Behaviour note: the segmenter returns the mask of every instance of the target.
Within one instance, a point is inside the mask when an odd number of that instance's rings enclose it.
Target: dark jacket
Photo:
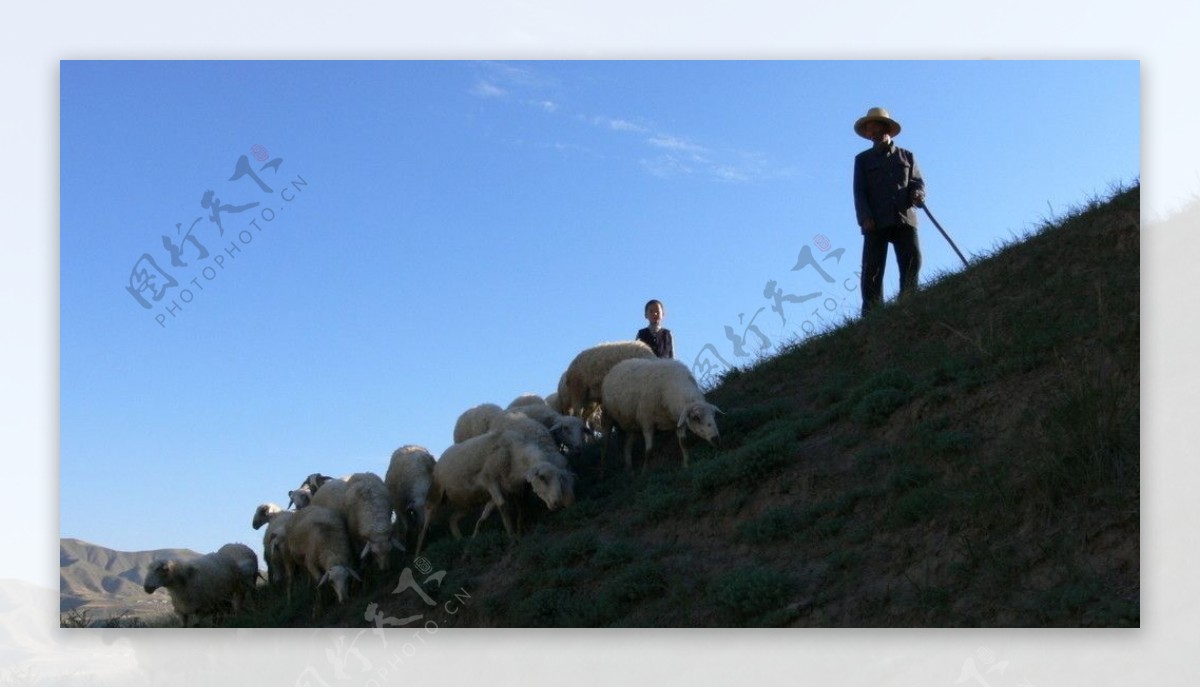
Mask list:
[[[873,219],[877,229],[901,225],[917,227],[917,219],[913,204],[913,194],[919,189],[924,189],[924,181],[912,152],[897,146],[892,142],[886,145],[878,144],[856,156],[854,170],[854,194],[857,220],[860,228],[867,218]]]
[[[673,342],[670,330],[661,327],[657,335],[647,327],[638,331],[636,339],[648,345],[655,353],[660,358],[674,358],[673,349]]]

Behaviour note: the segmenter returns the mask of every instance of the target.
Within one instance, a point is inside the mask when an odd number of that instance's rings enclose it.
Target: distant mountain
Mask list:
[[[145,592],[143,586],[148,567],[155,559],[166,558],[190,559],[201,555],[197,552],[185,549],[164,549],[135,552],[117,551],[72,538],[61,538],[60,543],[60,614],[72,611],[86,612],[89,618],[97,620],[125,614],[137,616],[157,615],[171,611],[170,601],[166,591],[157,591],[150,596]]]

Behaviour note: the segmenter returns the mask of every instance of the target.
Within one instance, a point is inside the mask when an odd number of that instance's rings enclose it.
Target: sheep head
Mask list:
[[[399,551],[403,552],[405,548],[390,533],[382,537],[372,539],[365,544],[359,558],[365,562],[366,558],[369,554],[374,556],[381,571],[387,571],[389,564],[389,557],[393,548],[397,548]]]
[[[143,585],[146,593],[151,594],[159,588],[170,587],[181,579],[182,563],[171,559],[160,559],[151,563]]]
[[[697,435],[715,446],[719,441],[719,430],[714,416],[722,411],[715,406],[706,402],[696,402],[687,406],[681,414],[677,424],[677,431],[681,433],[687,428]]]
[[[319,473],[315,473],[309,475],[301,484],[300,489],[307,489],[314,494],[320,487],[334,478]]]
[[[259,505],[255,512],[252,523],[253,528],[257,530],[270,521],[273,514],[282,511],[277,505],[270,503]]]
[[[586,431],[584,422],[578,418],[564,416],[554,423],[550,430],[555,440],[567,449],[567,454],[576,455],[582,453]]]
[[[526,472],[525,479],[531,486],[536,494],[547,506],[552,511],[572,505],[574,501],[574,474],[545,462],[534,465]]]
[[[348,595],[349,581],[352,578],[361,582],[362,580],[360,576],[347,566],[335,565],[325,572],[322,576],[317,585],[319,587],[327,582],[332,586],[337,597],[339,603],[344,603]]]
[[[294,506],[298,509],[306,508],[311,502],[313,491],[307,487],[302,487],[296,490],[289,491],[289,507]]]

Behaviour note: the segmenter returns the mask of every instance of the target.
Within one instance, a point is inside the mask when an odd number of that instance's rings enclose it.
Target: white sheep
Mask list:
[[[234,563],[241,578],[241,592],[243,596],[254,590],[259,576],[258,559],[253,549],[243,543],[229,543],[218,549],[217,554],[225,557]]]
[[[388,558],[393,547],[403,550],[403,546],[392,536],[392,510],[387,488],[382,479],[374,473],[357,473],[342,478],[328,479],[312,496],[309,506],[321,506],[337,512],[345,521],[351,544],[356,552],[361,551],[360,559],[365,559],[369,554],[374,555],[381,570],[387,570]]]
[[[334,510],[340,514],[344,514],[343,506],[348,485],[346,477],[332,479],[323,483],[320,488],[311,492],[310,505],[320,506]],[[297,491],[303,500],[303,487]]]
[[[345,602],[348,592],[350,578],[362,581],[355,571],[349,538],[343,518],[336,511],[317,505],[311,505],[294,513],[285,535],[283,547],[288,600],[290,604],[292,583],[297,568],[305,569],[318,588],[328,582],[332,587],[339,603]],[[318,592],[317,604],[321,600]]]
[[[197,616],[218,613],[230,607],[237,613],[246,593],[246,570],[252,568],[251,577],[257,570],[257,559],[252,550],[246,549],[254,559],[252,564],[246,564],[245,552],[239,549],[229,549],[227,544],[221,550],[188,560],[183,560],[172,558],[156,560],[150,564],[143,586],[146,593],[151,594],[159,588],[167,588],[175,611],[181,617],[184,627]]]
[[[562,415],[546,405],[529,404],[512,409],[506,413],[519,413],[539,423],[548,429],[557,444],[566,448],[566,452],[570,455],[577,455],[582,452],[587,431],[584,422],[576,417]],[[496,427],[504,416],[497,416],[490,427]]]
[[[432,477],[435,459],[426,448],[414,445],[406,445],[393,452],[384,479],[396,518],[397,534],[403,542],[409,532],[418,533],[424,522],[425,506],[432,483]]]
[[[653,444],[655,430],[675,430],[682,453],[682,466],[688,467],[688,452],[684,443],[687,428],[712,444],[720,439],[715,417],[720,410],[706,401],[694,378],[683,363],[674,359],[625,360],[613,367],[603,382],[601,400],[604,411],[606,436],[615,422],[626,434],[624,452],[626,468],[632,468],[631,452],[634,432],[641,429],[645,442],[645,455],[648,460]],[[648,461],[643,461],[644,471]]]
[[[566,392],[566,401],[560,391],[559,406],[567,408],[565,412],[585,420],[595,412],[595,405],[601,403],[601,388],[605,377],[616,364],[627,359],[652,359],[656,357],[650,347],[639,341],[621,341],[601,344],[582,351],[572,360],[563,377],[563,386]]]
[[[507,406],[506,410],[513,410],[522,406],[535,405],[546,405],[546,400],[539,395],[532,393],[526,393],[517,397]]]
[[[256,530],[267,524],[263,539],[263,558],[267,566],[267,581],[271,584],[277,584],[283,580],[283,563],[282,540],[286,532],[287,524],[295,512],[283,510],[272,502],[258,506],[251,525]]]
[[[507,506],[510,500],[520,495],[525,485],[529,484],[535,493],[553,511],[574,503],[574,474],[565,468],[565,461],[542,426],[526,418],[512,420],[514,427],[496,430],[451,446],[435,464],[433,475],[434,481],[426,507],[426,516],[418,541],[416,553],[420,552],[433,514],[443,500],[450,502],[453,510],[449,523],[452,534],[457,538],[462,536],[458,523],[467,512],[481,505],[485,506],[475,526],[474,535],[493,510],[499,508],[506,532],[512,537],[516,536]]]
[[[354,473],[348,477],[342,505],[342,512],[352,544],[356,549],[361,547],[360,559],[365,561],[368,554],[373,556],[381,570],[387,570],[389,565],[388,559],[393,548],[403,551],[404,547],[393,537],[392,508],[388,490],[383,480],[373,472]]]
[[[454,443],[459,443],[471,438],[484,434],[488,431],[491,420],[504,412],[497,404],[484,403],[467,410],[460,415],[456,422],[453,433]]]

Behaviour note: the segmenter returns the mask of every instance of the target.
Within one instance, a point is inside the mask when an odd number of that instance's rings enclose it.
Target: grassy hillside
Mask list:
[[[393,626],[416,615],[444,626],[1138,626],[1139,613],[1139,187],[1096,201],[957,273],[928,282],[916,296],[801,343],[750,368],[729,373],[708,397],[722,409],[723,447],[694,446],[689,470],[680,469],[677,450],[657,453],[647,473],[626,473],[611,456],[607,473],[598,471],[598,448],[589,449],[580,468],[579,500],[571,509],[538,517],[518,544],[507,544],[497,518],[476,540],[456,542],[439,530],[415,573],[418,584],[444,570],[444,578],[423,585],[436,604],[430,607],[413,589],[395,591],[397,575],[373,574],[353,602],[313,617],[307,590],[290,607],[275,593],[264,594],[255,613],[233,620],[240,625],[369,625],[373,617]]]

